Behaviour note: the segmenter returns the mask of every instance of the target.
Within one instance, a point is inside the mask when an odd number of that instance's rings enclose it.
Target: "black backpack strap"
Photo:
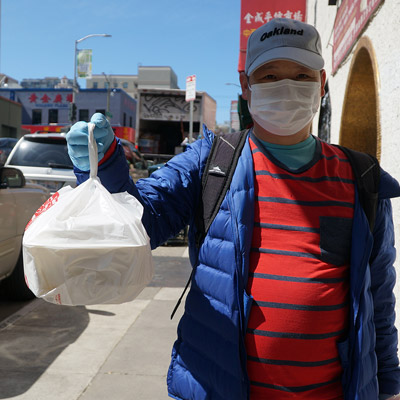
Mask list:
[[[371,232],[373,232],[375,222],[379,188],[380,176],[380,168],[378,160],[373,156],[369,154],[360,152],[344,147],[337,145],[346,155],[350,162],[355,176],[357,188],[359,195],[361,204],[368,220]]]
[[[219,135],[215,137],[202,177],[202,195],[198,209],[195,217],[196,231],[196,243],[198,248],[204,239],[212,222],[217,214],[228,189],[229,189],[236,166],[248,134],[248,129],[242,131]]]
[[[237,132],[223,134],[215,136],[202,177],[202,196],[195,216],[196,234],[196,245],[198,249],[205,237],[212,222],[217,214],[228,189],[231,183],[241,151],[247,138],[248,130],[244,130]],[[177,302],[171,315],[172,319],[180,304],[188,288],[194,273],[194,268],[192,268],[191,274],[180,297]]]

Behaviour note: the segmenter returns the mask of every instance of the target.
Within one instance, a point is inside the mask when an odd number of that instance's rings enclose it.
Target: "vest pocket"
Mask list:
[[[353,220],[351,218],[339,217],[328,217],[324,216],[320,218],[320,243],[321,257],[322,261],[338,266],[348,263],[350,258],[352,227]]]

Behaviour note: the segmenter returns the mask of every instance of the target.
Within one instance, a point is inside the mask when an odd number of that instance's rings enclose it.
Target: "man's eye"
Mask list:
[[[268,75],[267,75],[263,78],[266,80],[275,80],[277,79],[276,75],[270,74]]]
[[[297,79],[303,80],[305,79],[309,79],[310,77],[309,75],[305,74],[298,74],[296,78]]]

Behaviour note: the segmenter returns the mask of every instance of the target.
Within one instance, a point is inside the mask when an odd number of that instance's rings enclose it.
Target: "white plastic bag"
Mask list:
[[[27,226],[23,240],[23,255],[26,283],[36,296],[52,303],[67,305],[84,305],[108,303],[121,303],[133,300],[151,280],[153,275],[153,264],[149,239],[141,221],[143,207],[136,198],[127,193],[110,194],[97,177],[97,146],[93,136],[94,125],[89,122],[89,142],[90,178],[76,188],[66,187],[54,194],[35,214]]]

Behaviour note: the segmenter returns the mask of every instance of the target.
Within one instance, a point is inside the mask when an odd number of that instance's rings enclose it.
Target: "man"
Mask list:
[[[214,135],[205,128],[203,140],[198,140],[149,178],[133,183],[129,178],[121,147],[104,117],[98,114],[93,115],[100,159],[99,175],[102,182],[111,192],[128,191],[144,204],[143,223],[155,248],[190,223],[190,257],[194,270],[192,285],[187,297],[184,314],[180,322],[167,379],[169,396],[178,399],[244,400],[281,399],[364,399],[393,398],[400,390],[393,294],[395,275],[393,264],[395,256],[390,198],[400,195],[399,184],[382,170],[374,234],[371,233],[354,184],[354,175],[346,156],[339,148],[322,142],[310,134],[312,120],[318,109],[326,78],[319,34],[311,25],[288,19],[274,19],[255,31],[249,38],[245,72],[240,75],[243,97],[247,99],[254,123],[240,157],[228,192],[200,248],[195,247],[194,214],[201,195],[201,179]],[[79,122],[73,126],[67,136],[69,151],[79,183],[88,178],[87,123]]]

